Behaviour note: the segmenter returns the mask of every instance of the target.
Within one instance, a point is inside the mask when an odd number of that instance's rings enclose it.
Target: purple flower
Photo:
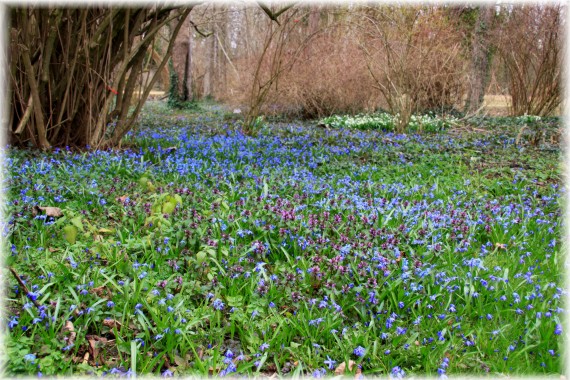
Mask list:
[[[262,352],[269,348],[270,346],[269,344],[265,343],[263,343],[259,348],[261,352]]]
[[[115,305],[116,304],[112,301],[108,301],[107,303],[107,307],[109,308],[113,308]]]
[[[557,324],[555,329],[554,331],[555,335],[559,335],[563,332],[561,324]]]
[[[317,326],[325,320],[322,318],[316,318],[318,319],[311,320],[309,321],[309,325],[312,326]]]

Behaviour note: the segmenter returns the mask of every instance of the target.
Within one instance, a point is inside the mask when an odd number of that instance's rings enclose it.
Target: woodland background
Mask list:
[[[252,124],[260,114],[310,119],[341,113],[352,114],[385,110],[406,120],[412,113],[435,112],[454,112],[472,114],[491,111],[513,115],[555,115],[560,113],[561,97],[562,37],[564,22],[564,9],[561,5],[511,4],[456,5],[312,4],[275,4],[234,2],[228,4],[206,3],[180,8],[157,7],[134,9],[103,8],[15,8],[10,11],[10,82],[11,86],[10,143],[45,148],[58,145],[115,147],[132,127],[144,102],[150,95],[167,96],[171,105],[181,107],[186,102],[211,98],[244,112],[244,125]]]

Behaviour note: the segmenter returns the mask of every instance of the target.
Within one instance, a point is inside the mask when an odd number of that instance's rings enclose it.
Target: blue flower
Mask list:
[[[112,301],[108,301],[107,303],[107,307],[109,308],[113,308],[115,305],[116,304]]]
[[[9,328],[12,329],[13,329],[13,327],[17,326],[19,322],[18,320],[18,316],[13,316],[8,323]]]
[[[362,357],[365,355],[366,351],[365,347],[359,346],[355,348],[353,352],[355,356]]]
[[[311,326],[317,326],[325,320],[322,318],[316,318],[318,319],[310,320],[308,324]]]
[[[265,343],[263,343],[259,348],[261,352],[262,352],[269,348],[270,346],[269,344]]]
[[[164,371],[161,376],[164,377],[172,377],[173,375],[173,373],[169,370],[168,369]]]
[[[555,329],[554,331],[555,335],[559,335],[563,332],[561,324],[557,324]]]
[[[216,310],[223,310],[225,305],[224,304],[220,299],[215,299],[212,303],[212,307]]]
[[[36,301],[39,295],[39,293],[37,292],[29,292],[27,295],[28,298],[33,301]]]
[[[333,369],[336,363],[336,361],[331,359],[327,354],[327,360],[323,361],[325,362],[323,363],[327,365],[329,369]]]
[[[396,367],[393,367],[390,374],[390,378],[403,379],[401,378],[405,377],[405,373],[403,369],[402,369],[398,366],[394,366]]]
[[[27,354],[25,355],[24,356],[24,360],[25,360],[32,363],[32,364],[35,363],[36,355],[32,354]]]
[[[326,372],[326,370],[322,368],[320,369],[316,369],[312,374],[313,377],[316,378],[320,378],[324,376]]]

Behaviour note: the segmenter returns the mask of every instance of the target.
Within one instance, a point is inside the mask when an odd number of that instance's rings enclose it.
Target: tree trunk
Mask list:
[[[493,17],[493,13],[494,7],[490,5],[480,5],[477,11],[474,28],[471,39],[471,59],[469,65],[469,85],[468,96],[464,108],[465,112],[473,113],[479,110],[483,103],[486,88],[490,79],[490,71],[492,58],[491,43],[489,33]]]
[[[182,26],[178,35],[175,40],[172,56],[173,70],[177,77],[177,81],[178,85],[177,94],[178,99],[185,101],[191,100],[192,96],[191,79],[190,81],[191,75],[189,75],[189,63],[191,55],[191,38],[192,32],[189,18],[188,17]]]
[[[214,61],[215,53],[214,55],[215,43],[215,38],[212,34],[207,42],[209,47],[208,50],[208,57],[206,65],[206,71],[204,76],[203,85],[203,92],[202,96],[207,97],[212,96],[212,92],[214,72]]]

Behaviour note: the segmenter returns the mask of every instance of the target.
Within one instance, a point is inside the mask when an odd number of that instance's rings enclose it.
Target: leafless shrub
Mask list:
[[[509,92],[512,98],[511,107],[511,115],[521,115],[525,114],[543,116],[552,115],[561,104],[561,91],[562,43],[561,39],[562,27],[561,5],[522,5],[511,9],[503,9],[502,13],[505,18],[502,28],[496,32],[498,53],[506,74]]]
[[[366,111],[372,111],[378,107],[378,97],[374,95],[373,82],[367,72],[363,55],[356,45],[340,40],[337,35],[328,31],[320,34],[302,53],[302,57],[283,79],[280,101],[283,104],[283,108],[287,107],[301,117],[310,119],[323,117],[336,113],[347,113],[351,114]]]
[[[23,145],[29,143],[38,148],[47,149],[54,145],[68,145],[100,147],[116,146],[131,128],[144,103],[169,58],[173,45],[169,43],[154,75],[146,75],[147,80],[141,83],[142,73],[147,71],[155,39],[161,29],[170,22],[176,26],[171,34],[175,37],[192,7],[176,10],[158,5],[151,8],[110,8],[95,6],[76,8],[34,7],[12,8],[11,13],[11,27],[9,32],[11,96],[10,137],[14,143]]]
[[[385,99],[391,112],[400,115],[401,124],[406,125],[411,113],[420,112],[430,109],[442,109],[453,107],[463,94],[462,77],[465,65],[460,38],[443,16],[440,9],[435,7],[417,6],[413,7],[377,6],[361,8],[362,17],[360,47],[366,56],[367,69],[375,82],[375,87]]]

